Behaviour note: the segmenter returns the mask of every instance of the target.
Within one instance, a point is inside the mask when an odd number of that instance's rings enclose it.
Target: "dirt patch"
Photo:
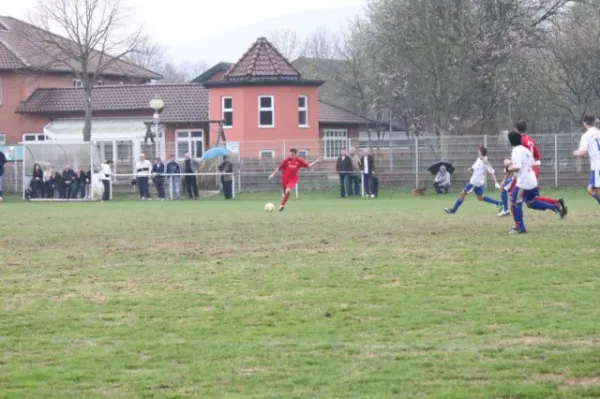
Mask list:
[[[552,343],[556,342],[548,338],[541,336],[526,336],[522,337],[497,341],[491,345],[497,349],[504,349],[517,347],[528,346],[534,346]]]
[[[379,286],[382,287],[395,288],[403,286],[403,284],[398,280],[392,280],[392,281],[388,283],[382,284]]]
[[[248,376],[260,374],[264,374],[269,372],[269,370],[264,368],[257,367],[254,367],[250,368],[245,368],[237,370],[237,374],[241,376]]]
[[[543,374],[536,377],[535,380],[537,382],[542,381],[551,382],[571,387],[581,387],[583,388],[600,387],[600,376],[588,377],[577,378],[569,377],[563,374]]]
[[[372,275],[365,275],[361,277],[363,278],[361,279],[366,280],[371,280],[376,276]]]

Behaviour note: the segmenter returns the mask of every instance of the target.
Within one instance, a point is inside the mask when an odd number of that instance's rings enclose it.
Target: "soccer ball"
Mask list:
[[[274,211],[275,207],[273,203],[267,203],[266,205],[265,203],[264,210],[269,213],[270,213]]]

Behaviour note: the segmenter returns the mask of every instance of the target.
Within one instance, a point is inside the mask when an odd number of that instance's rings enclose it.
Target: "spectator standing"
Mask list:
[[[33,198],[42,198],[44,189],[44,173],[41,168],[39,164],[35,163],[33,167],[32,178],[30,186],[31,186]]]
[[[451,185],[451,177],[445,166],[442,165],[436,175],[433,186],[437,194],[448,193],[449,189]]]
[[[75,175],[74,171],[68,166],[70,165],[65,164],[63,169],[62,180],[62,184],[60,190],[60,197],[64,199],[72,198],[71,196]]]
[[[360,158],[356,152],[355,147],[350,147],[349,151],[349,155],[351,160],[351,171],[349,174],[349,179],[348,196],[352,195],[359,196],[360,194],[360,162],[361,164]]]
[[[100,177],[104,188],[102,197],[102,201],[109,201],[111,197],[111,191],[112,167],[113,161],[109,160],[101,164]]]
[[[221,181],[223,188],[224,195],[227,200],[232,198],[233,186],[233,178],[231,174],[233,171],[233,165],[230,160],[229,156],[223,156],[223,162],[219,166],[219,171],[222,173],[229,173],[226,175],[221,175]]]
[[[149,178],[151,175],[152,165],[149,161],[145,159],[145,154],[141,153],[139,159],[136,163],[136,174],[139,192],[141,200],[151,200],[149,189]]]
[[[352,189],[349,182],[349,174],[352,170],[352,162],[350,158],[347,153],[346,149],[342,149],[340,154],[337,160],[336,167],[336,171],[339,176],[340,192],[340,196],[345,199],[346,195],[351,196]]]
[[[157,191],[159,200],[164,202],[165,198],[164,183],[165,165],[162,161],[160,157],[157,157],[155,163],[152,168],[153,182]]]
[[[0,152],[0,201],[4,200],[3,199],[3,181],[4,177],[5,165],[7,161],[5,154],[1,151]]]
[[[197,183],[196,176],[187,174],[195,174],[197,171],[197,166],[196,161],[192,159],[189,153],[187,153],[183,156],[185,157],[184,164],[184,172],[186,175],[184,178],[186,188],[190,199],[198,199],[198,195],[199,196]]]
[[[166,172],[169,176],[169,199],[173,201],[173,194],[175,194],[176,199],[179,200],[180,198],[180,180],[181,168],[178,162],[176,162],[174,154],[173,156],[172,154],[169,161],[166,165]]]
[[[375,171],[375,165],[374,158],[371,154],[369,149],[365,149],[360,164],[363,175],[363,184],[365,192],[365,196],[369,197],[374,198],[375,196],[372,189],[372,178]]]

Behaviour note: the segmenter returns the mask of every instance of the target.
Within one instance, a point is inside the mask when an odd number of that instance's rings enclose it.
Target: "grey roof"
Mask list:
[[[348,111],[331,104],[321,101],[319,103],[319,123],[346,124],[365,124],[374,123],[374,121],[368,120]]]

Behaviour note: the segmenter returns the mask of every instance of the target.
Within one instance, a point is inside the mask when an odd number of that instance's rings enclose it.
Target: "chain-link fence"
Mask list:
[[[432,186],[434,177],[427,169],[439,160],[452,163],[456,169],[452,177],[453,187],[461,187],[471,176],[467,170],[476,159],[478,146],[482,145],[488,148],[488,158],[497,171],[499,180],[503,173],[503,160],[510,157],[511,149],[505,134],[493,136],[416,137],[396,138],[390,143],[378,141],[379,147],[372,146],[371,152],[375,159],[380,188],[410,188]],[[369,143],[357,138],[351,139],[342,134],[330,134],[322,139],[308,139],[265,141],[248,141],[232,143],[236,153],[232,154],[237,193],[279,190],[278,178],[270,181],[268,177],[292,148],[296,148],[300,156],[310,162],[319,157],[325,158],[314,169],[301,172],[299,191],[333,189],[339,187],[339,176],[336,170],[337,157],[342,149],[356,148],[356,153],[360,155],[362,149],[369,147]],[[575,158],[572,153],[577,147],[582,133],[566,134],[541,134],[532,136],[541,152],[540,187],[584,187],[588,181],[589,159]],[[23,166],[19,163],[8,163],[6,167],[4,179],[5,192],[19,192],[23,189],[21,179]],[[117,157],[117,161],[124,158],[127,162],[115,162],[115,173],[130,173],[134,156],[130,153]],[[213,173],[218,172],[217,161],[208,161],[198,172]],[[117,179],[116,191],[131,191],[128,179]],[[218,182],[199,182],[199,187],[208,190],[218,189]],[[127,153],[129,147],[119,147],[119,151]]]

